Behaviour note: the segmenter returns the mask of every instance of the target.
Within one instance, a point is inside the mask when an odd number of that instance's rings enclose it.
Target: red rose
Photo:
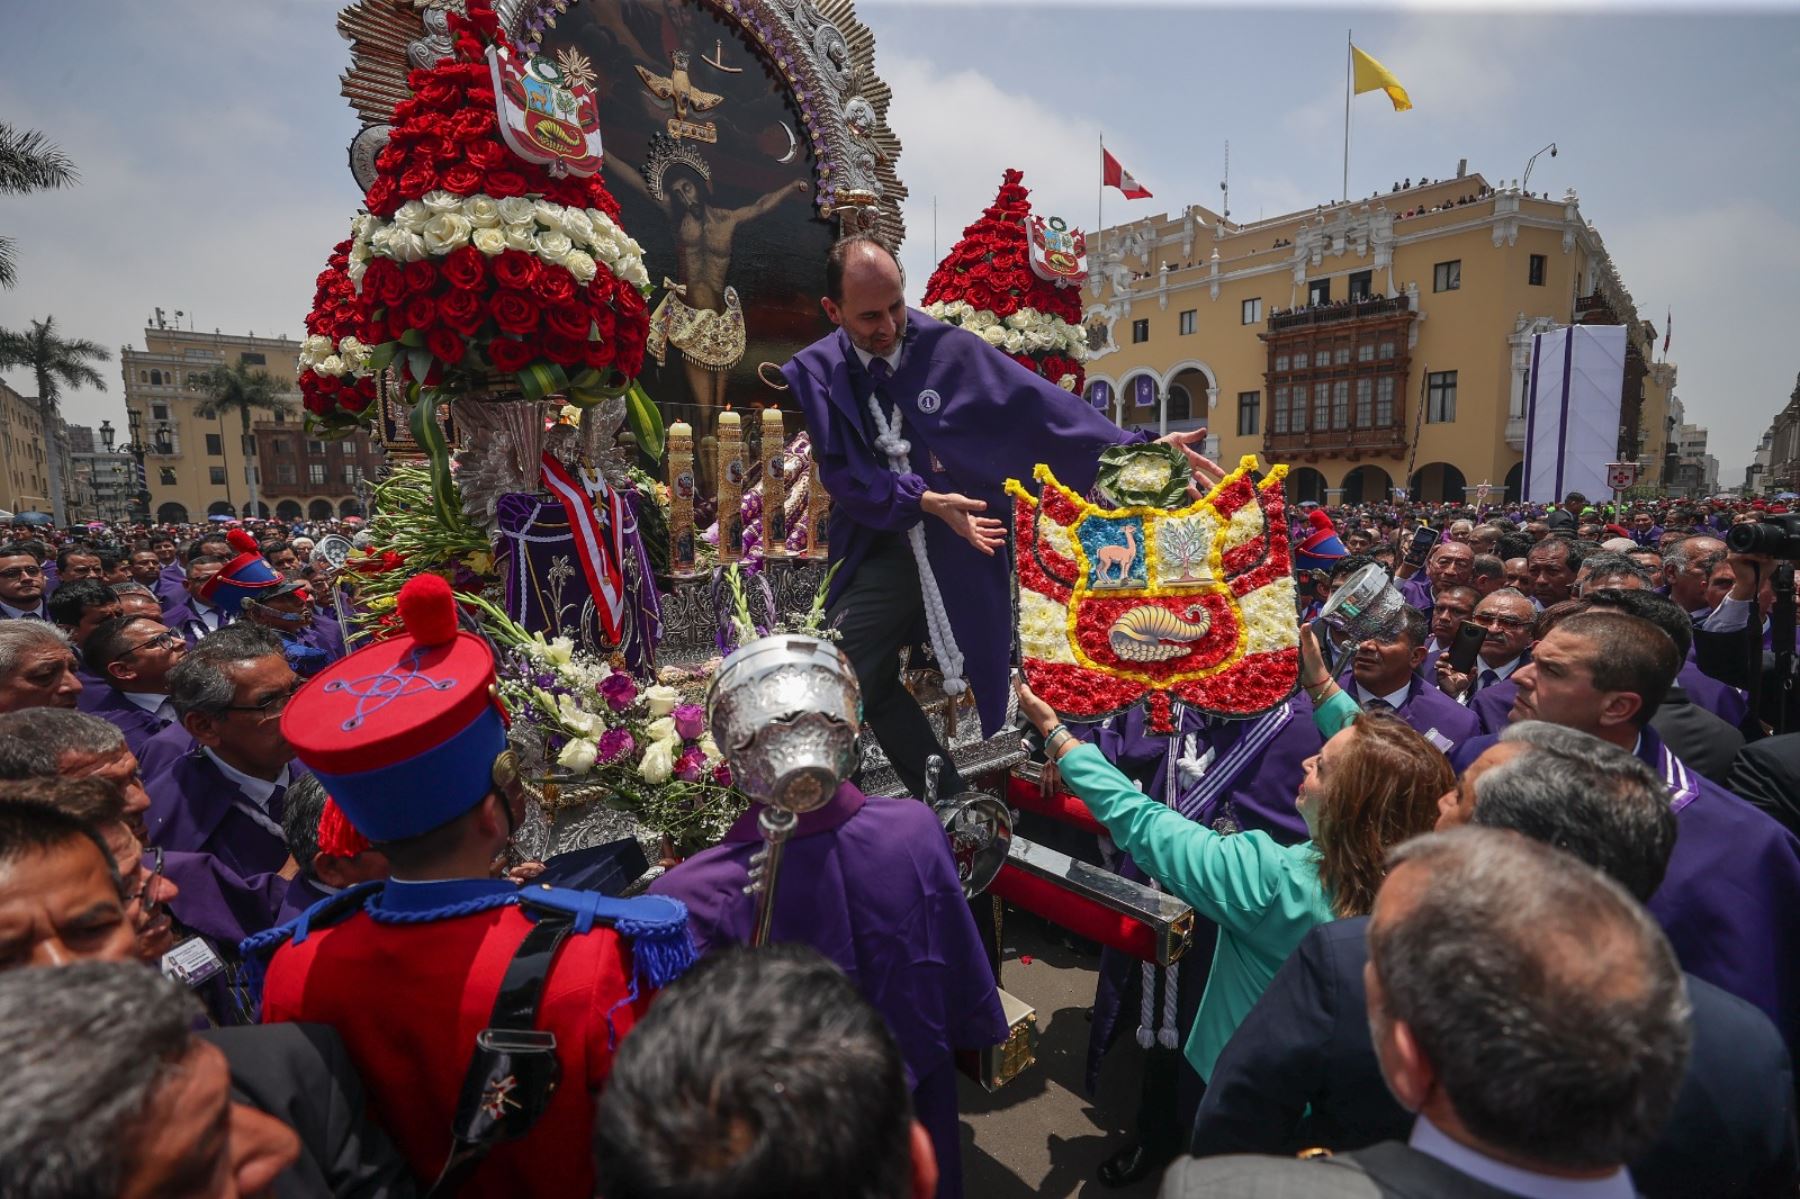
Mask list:
[[[391,216],[401,202],[392,179],[384,176],[377,179],[365,194],[365,201],[371,213],[382,217]]]
[[[545,308],[544,321],[550,331],[559,335],[581,341],[586,339],[593,321],[591,313],[584,307],[560,305]]]
[[[338,406],[349,413],[360,413],[366,409],[372,400],[372,393],[366,394],[359,390],[354,391],[346,390],[340,392],[337,398]]]
[[[544,356],[561,366],[572,366],[581,364],[584,360],[584,341],[551,332],[544,335],[542,341]]]
[[[328,396],[338,391],[342,385],[340,379],[332,376],[315,374],[314,388],[322,395]]]
[[[497,199],[524,195],[528,186],[525,176],[516,171],[501,169],[490,171],[485,177],[483,190],[490,196]]]
[[[431,290],[437,282],[437,272],[435,266],[428,260],[416,260],[403,265],[403,269],[406,293],[417,293]]]
[[[449,117],[440,113],[424,112],[409,126],[415,133],[437,138],[449,138],[453,126]]]
[[[483,171],[489,171],[504,164],[509,156],[504,148],[492,140],[481,140],[466,144],[464,151],[465,160],[471,165]]]
[[[402,175],[399,182],[399,193],[404,200],[417,200],[437,186],[437,177],[434,171],[425,166],[415,166]]]
[[[406,291],[404,275],[399,263],[384,257],[377,257],[370,260],[364,279],[364,292],[380,303],[390,303],[400,298]]]
[[[452,290],[438,300],[438,318],[447,326],[465,337],[473,334],[485,322],[487,315],[482,299],[472,290]]]
[[[540,310],[538,305],[525,291],[501,291],[491,302],[490,310],[498,327],[505,332],[522,335],[529,334],[537,328],[540,320]]]
[[[610,307],[603,307],[593,311],[592,316],[596,335],[602,340],[609,340],[614,337],[616,328],[616,315]]]
[[[572,276],[566,268],[559,266],[543,266],[532,287],[536,295],[548,305],[567,305],[575,299],[576,285]]]
[[[496,281],[504,288],[523,290],[530,288],[542,269],[537,259],[524,251],[508,249],[493,259],[492,268]]]
[[[615,347],[609,339],[603,339],[596,341],[588,341],[582,348],[584,366],[602,371],[612,364],[615,356]]]
[[[491,110],[495,107],[496,97],[491,87],[476,86],[468,89],[466,93],[466,100],[468,104],[485,108]]]
[[[466,108],[456,114],[451,123],[451,137],[460,142],[470,142],[490,137],[496,130],[497,122],[492,109]]]
[[[456,88],[449,82],[439,77],[430,77],[423,87],[417,90],[416,97],[420,104],[435,108],[442,108],[454,104],[459,98]]]
[[[471,195],[479,191],[482,179],[480,171],[465,162],[460,162],[445,171],[442,176],[442,185],[446,190],[459,195]]]
[[[404,320],[409,327],[423,331],[429,329],[437,323],[438,317],[437,301],[433,297],[426,295],[415,295],[406,302],[404,308]]]
[[[444,277],[453,288],[468,290],[480,287],[486,278],[487,270],[484,256],[471,245],[463,245],[444,258],[441,270]]]
[[[496,339],[488,344],[488,359],[496,370],[506,373],[515,373],[523,369],[535,360],[536,355],[533,348],[527,343],[502,339]]]
[[[446,364],[455,365],[463,358],[466,348],[464,341],[460,335],[448,329],[440,327],[432,330],[426,336],[426,347],[433,356]]]

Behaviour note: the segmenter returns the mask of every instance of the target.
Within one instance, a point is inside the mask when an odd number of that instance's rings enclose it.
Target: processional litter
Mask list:
[[[342,91],[362,121],[348,156],[365,201],[320,274],[300,363],[309,427],[328,437],[373,427],[388,453],[364,547],[333,546],[338,596],[360,641],[393,629],[399,586],[417,572],[439,573],[455,587],[466,623],[494,643],[512,742],[538,801],[520,839],[534,857],[635,837],[650,854],[689,853],[719,840],[753,799],[764,802],[758,932],[765,937],[786,834],[860,764],[865,792],[905,794],[857,716],[851,668],[819,624],[830,507],[778,366],[830,329],[817,306],[822,263],[835,238],[869,232],[896,249],[904,237],[898,142],[884,123],[890,94],[875,72],[873,39],[848,0],[493,0],[357,0],[337,18],[351,51]],[[1096,721],[1148,703],[1154,729],[1172,733],[1177,706],[1255,720],[1288,701],[1299,664],[1280,466],[1260,477],[1249,460],[1206,497],[1190,499],[1184,462],[1156,446],[1111,450],[1094,495],[1074,495],[1050,477],[1013,481],[1018,659],[1036,689],[1069,720]],[[917,797],[936,807],[999,978],[1001,899],[1164,967],[1187,950],[1194,913],[1176,899],[1013,834],[1016,813],[1100,831],[1076,798],[1045,787],[1016,729],[983,740],[971,697],[918,652],[904,674],[974,791]],[[1061,218],[1033,212],[1018,172],[1006,171],[998,195],[931,277],[926,309],[1079,395],[1086,244]],[[1003,993],[1013,1039],[965,1066],[991,1088],[1031,1063],[1035,1015]],[[732,777],[719,745],[750,766]]]

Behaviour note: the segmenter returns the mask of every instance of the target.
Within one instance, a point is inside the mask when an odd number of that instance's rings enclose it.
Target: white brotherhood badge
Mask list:
[[[920,412],[926,414],[932,414],[938,411],[942,403],[940,395],[934,390],[927,389],[919,394],[916,400],[917,407]]]

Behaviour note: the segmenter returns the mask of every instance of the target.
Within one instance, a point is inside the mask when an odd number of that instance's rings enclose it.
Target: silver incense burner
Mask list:
[[[1330,629],[1334,641],[1342,646],[1353,646],[1370,639],[1385,642],[1393,640],[1403,628],[1406,600],[1392,584],[1385,569],[1378,564],[1372,563],[1355,571],[1338,587],[1321,607],[1320,617]]]

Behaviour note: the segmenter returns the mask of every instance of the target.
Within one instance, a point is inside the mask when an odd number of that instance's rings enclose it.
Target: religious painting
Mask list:
[[[837,234],[836,225],[818,215],[814,154],[798,108],[780,74],[763,61],[735,21],[700,1],[586,0],[558,16],[543,38],[543,52],[560,62],[577,61],[592,74],[605,153],[603,175],[622,208],[622,223],[643,246],[654,292],[648,352],[641,381],[668,421],[685,420],[695,428],[698,493],[710,497],[717,489],[716,423],[722,410],[791,403],[765,380],[794,353],[832,329],[819,308],[824,259]],[[789,437],[800,431],[797,413],[788,420]]]

